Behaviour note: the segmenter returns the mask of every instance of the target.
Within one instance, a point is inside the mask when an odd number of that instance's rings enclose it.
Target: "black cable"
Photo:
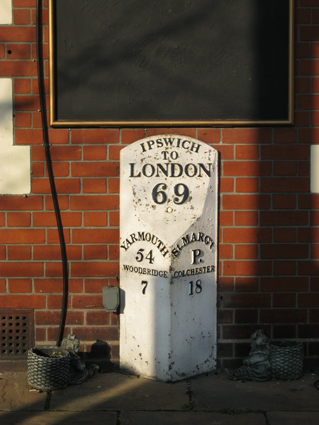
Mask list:
[[[46,113],[46,105],[45,98],[42,54],[42,23],[41,19],[42,13],[42,5],[41,0],[37,0],[36,19],[36,28],[37,26],[36,37],[37,67],[41,116],[43,139],[43,144],[45,151],[46,161],[50,185],[59,236],[62,261],[63,277],[63,292],[61,316],[57,341],[55,345],[60,346],[63,338],[67,311],[68,291],[68,267],[65,242],[63,232],[61,217],[53,173],[48,132]]]

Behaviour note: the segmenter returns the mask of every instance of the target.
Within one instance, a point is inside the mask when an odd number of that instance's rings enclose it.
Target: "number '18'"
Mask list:
[[[189,282],[189,295],[193,295],[194,293],[199,294],[202,292],[202,284],[201,280],[197,280],[194,286],[194,282],[192,281]]]

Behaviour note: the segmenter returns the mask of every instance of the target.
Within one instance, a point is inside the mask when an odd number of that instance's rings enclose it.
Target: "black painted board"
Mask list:
[[[146,125],[150,122],[179,122],[236,121],[287,121],[289,117],[289,24],[290,0],[51,0],[53,23],[53,41],[52,45],[54,62],[52,75],[54,104],[53,121],[90,123],[95,121],[127,123],[142,122]]]

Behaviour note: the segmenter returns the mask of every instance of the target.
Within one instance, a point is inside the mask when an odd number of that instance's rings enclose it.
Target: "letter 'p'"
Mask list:
[[[199,249],[191,250],[192,260],[191,264],[195,264],[202,263],[203,261],[203,259],[201,258],[203,251]]]

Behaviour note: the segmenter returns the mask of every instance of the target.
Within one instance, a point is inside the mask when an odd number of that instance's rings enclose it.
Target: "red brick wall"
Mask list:
[[[319,141],[319,6],[317,0],[296,0],[295,21],[295,127],[276,127],[258,128],[124,129],[53,129],[49,131],[53,164],[66,241],[70,275],[69,305],[66,333],[72,332],[80,338],[84,350],[88,351],[96,340],[106,341],[111,347],[112,361],[118,360],[118,316],[104,312],[102,304],[102,286],[117,285],[119,227],[118,216],[119,194],[119,150],[127,144],[156,133],[177,133],[191,136],[210,144],[220,152],[220,220],[218,313],[219,362],[221,366],[238,365],[249,350],[249,337],[256,328],[263,328],[271,338],[297,338],[304,342],[308,369],[315,367],[319,353],[319,195],[309,194],[309,171],[310,145]],[[0,196],[0,308],[34,309],[36,344],[54,344],[57,336],[62,294],[62,270],[58,237],[46,169],[42,139],[35,57],[35,14],[36,0],[13,0],[14,24],[0,27],[0,77],[14,78],[15,140],[16,145],[31,145],[32,161],[32,193],[27,196]],[[45,28],[44,59],[48,59],[48,32]],[[47,23],[47,2],[42,19]]]

